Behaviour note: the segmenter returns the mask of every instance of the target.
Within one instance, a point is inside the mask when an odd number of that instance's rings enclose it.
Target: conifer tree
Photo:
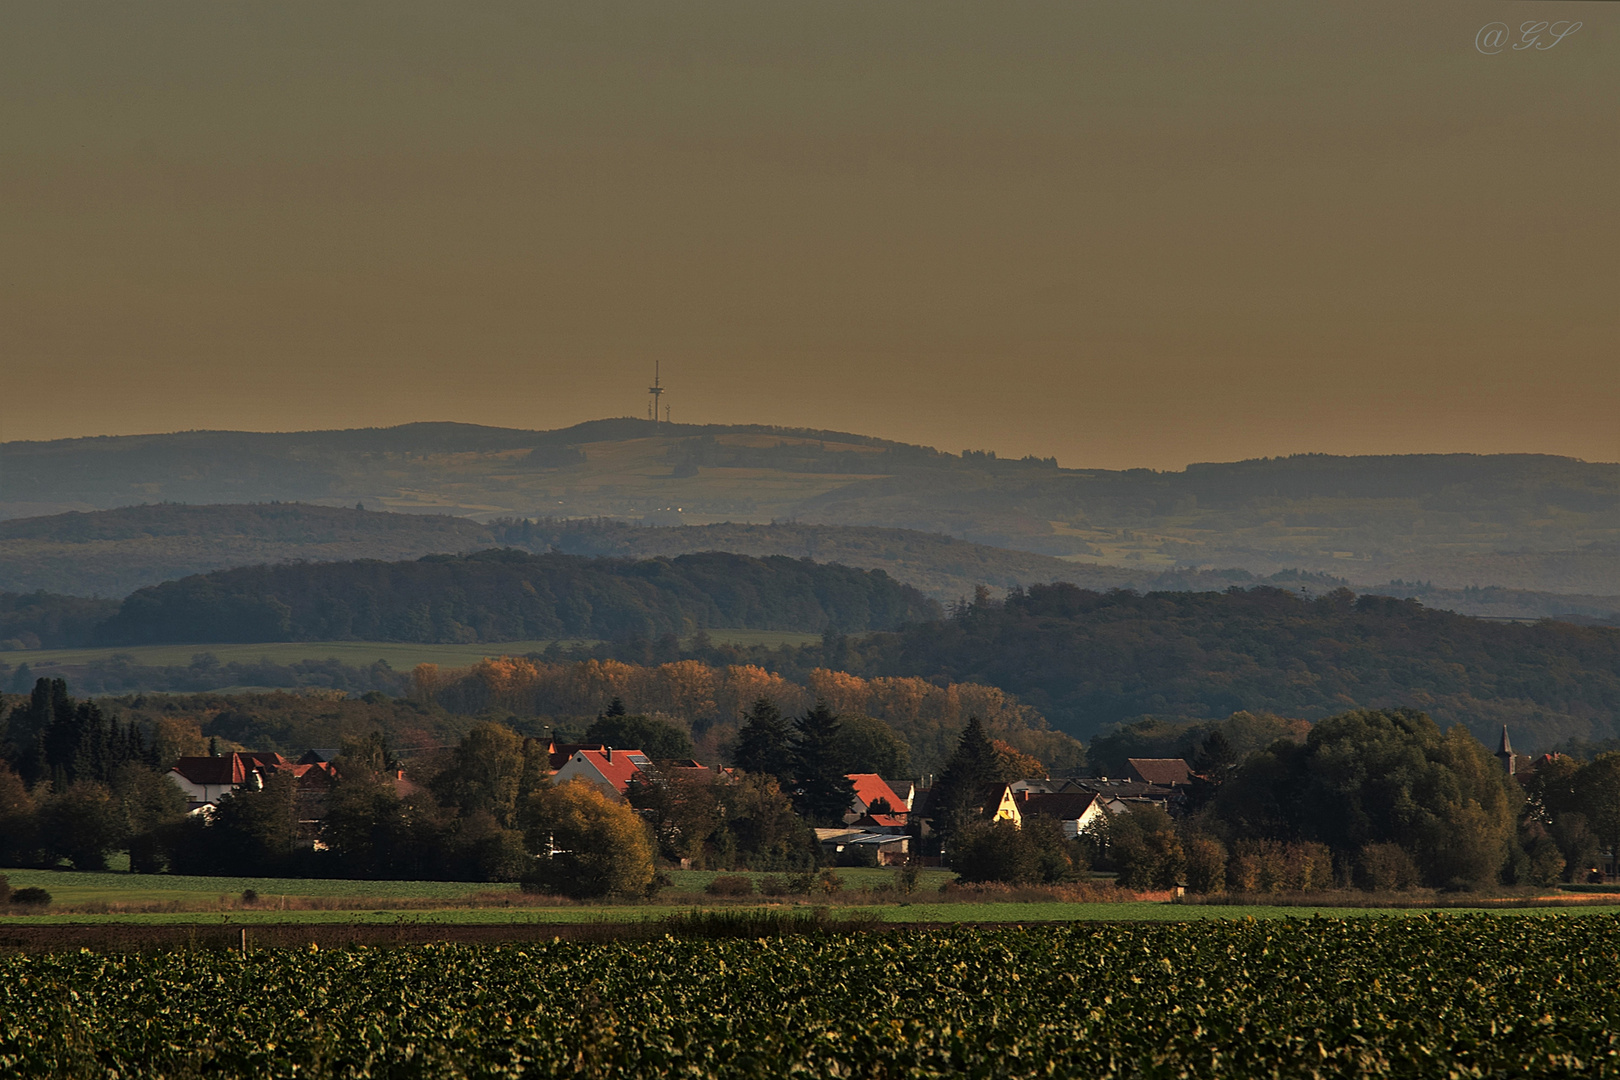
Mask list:
[[[931,806],[936,829],[946,834],[959,829],[972,817],[986,788],[1004,780],[1002,758],[977,716],[972,716],[961,734],[957,746],[934,788]]]
[[[819,702],[795,723],[796,738],[792,757],[794,765],[793,787],[796,806],[800,814],[814,823],[834,826],[842,823],[843,816],[853,803],[854,787],[847,775],[840,735],[841,727],[839,719],[824,702]]]
[[[761,697],[751,707],[739,732],[731,754],[732,765],[748,773],[774,776],[781,781],[787,781],[793,774],[791,727],[771,698]]]

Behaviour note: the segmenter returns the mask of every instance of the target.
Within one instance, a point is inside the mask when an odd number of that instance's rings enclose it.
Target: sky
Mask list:
[[[644,411],[656,360],[674,421],[777,424],[852,431],[941,447],[1054,456],[1067,467],[1155,467],[1293,453],[1541,452],[1620,461],[1620,4],[1549,0],[1165,3],[1158,0],[557,3],[39,3],[0,9],[0,438],[16,440],[206,428],[293,430],[450,420],[539,429]]]

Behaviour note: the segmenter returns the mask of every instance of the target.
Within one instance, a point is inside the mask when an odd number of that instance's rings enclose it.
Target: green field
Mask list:
[[[249,888],[259,894],[266,905],[290,898],[452,902],[479,895],[519,894],[516,884],[500,883],[294,878],[251,878],[90,872],[0,868],[13,889],[35,886],[48,890],[55,906],[167,904],[195,907],[218,906],[220,898],[234,899]],[[846,868],[835,871],[850,890],[892,883],[893,870]],[[670,870],[671,893],[700,893],[719,872]],[[918,884],[923,891],[935,891],[956,874],[943,870],[923,870]],[[758,879],[767,875],[757,873],[745,875]]]
[[[1555,933],[1538,921],[1428,916],[1396,919],[1300,919],[715,938],[681,934],[622,941],[537,941],[518,944],[101,952],[85,949],[0,957],[0,1073],[9,1077],[613,1077],[618,1078],[945,1077],[1445,1077],[1608,1076],[1620,1073],[1620,991],[1613,979],[1620,923],[1613,915],[1560,922]]]
[[[464,925],[635,922],[658,919],[696,905],[809,907],[827,900],[823,895],[714,901],[703,894],[715,871],[670,871],[671,887],[654,903],[585,904],[523,895],[515,884],[494,883],[214,877],[9,869],[1,871],[13,888],[40,886],[52,894],[52,906],[33,914],[13,907],[10,917],[30,925],[91,924],[167,925],[228,922],[232,925],[368,923],[391,923],[402,919],[425,924]],[[1155,901],[1089,902],[1043,901],[941,901],[939,887],[956,876],[948,870],[925,870],[913,894],[863,893],[862,889],[885,889],[895,881],[892,869],[837,869],[846,890],[834,901],[839,912],[862,912],[891,923],[1024,923],[1066,921],[1181,921],[1411,915],[1443,910],[1452,913],[1567,915],[1614,912],[1610,906],[1437,909],[1174,904]],[[245,906],[240,898],[247,889],[259,894],[257,902]]]
[[[198,653],[211,653],[222,663],[268,660],[283,665],[303,660],[337,659],[351,666],[363,667],[382,659],[398,670],[407,670],[423,662],[448,666],[467,666],[489,656],[518,655],[543,651],[555,643],[551,639],[477,644],[425,644],[363,641],[166,645],[73,649],[0,651],[0,661],[14,667],[26,662],[33,670],[110,660],[114,656],[128,656],[135,666],[186,666]],[[783,631],[720,629],[707,631],[712,641],[721,644],[780,646],[809,644],[820,640],[820,635]],[[560,642],[563,646],[595,643],[571,640]]]

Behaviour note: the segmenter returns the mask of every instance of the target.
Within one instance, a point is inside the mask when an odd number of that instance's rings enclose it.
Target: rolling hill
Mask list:
[[[297,501],[477,518],[617,518],[650,524],[794,521],[809,524],[902,528],[1147,574],[1172,570],[1237,568],[1262,577],[1293,569],[1326,574],[1366,587],[1396,578],[1451,589],[1502,584],[1528,591],[1620,595],[1620,466],[1539,455],[1300,456],[1191,466],[1178,472],[1063,469],[1050,459],[999,460],[991,451],[952,453],[846,433],[739,425],[672,425],[620,418],[545,433],[457,424],[415,424],[385,429],[289,433],[194,432],[0,445],[1,516],[17,517],[163,501],[198,503]]]
[[[1261,584],[1281,585],[1318,594],[1348,583],[1345,578],[1289,571],[1260,576],[1239,569],[1199,570],[1075,562],[909,530],[796,523],[647,526],[609,519],[482,522],[444,515],[404,514],[303,504],[280,503],[237,505],[150,505],[0,522],[0,593],[120,597],[142,587],[192,575],[244,566],[371,559],[393,561],[508,546],[531,552],[644,559],[719,550],[762,558],[779,555],[882,571],[946,606],[971,597],[980,584],[1002,590],[1064,580],[1091,589],[1218,591]],[[1373,591],[1420,598],[1429,607],[1503,618],[1577,618],[1601,621],[1620,618],[1620,597],[1493,589],[1450,590],[1416,581],[1385,583]],[[34,633],[43,640],[61,640],[62,634],[48,628]],[[11,633],[0,627],[0,641],[26,632]]]

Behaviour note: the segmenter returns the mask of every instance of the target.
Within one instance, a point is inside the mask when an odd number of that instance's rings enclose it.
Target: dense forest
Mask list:
[[[537,662],[619,661],[648,666],[693,659],[717,668],[751,664],[803,685],[817,668],[851,671],[868,678],[923,678],[932,683],[981,683],[1015,694],[1069,734],[1089,740],[1121,723],[1133,724],[1131,739],[1099,738],[1109,762],[1135,756],[1187,755],[1208,723],[1242,712],[1315,720],[1354,707],[1421,707],[1445,727],[1460,722],[1487,742],[1508,723],[1521,750],[1597,744],[1620,736],[1620,630],[1548,621],[1532,624],[1475,619],[1426,608],[1414,601],[1336,591],[1314,599],[1267,587],[1221,593],[1100,593],[1061,585],[1032,587],[998,602],[984,592],[946,618],[918,622],[899,632],[839,634],[830,624],[817,644],[774,647],[714,643],[698,632],[647,634],[643,620],[615,640],[552,646]],[[295,664],[221,663],[201,648],[189,665],[140,668],[128,655],[64,667],[59,661],[0,670],[6,684],[21,689],[36,674],[64,675],[96,693],[141,689],[204,690],[235,686],[304,686],[401,694],[407,674],[377,663],[365,668],[314,658]],[[855,570],[834,580],[872,581]],[[1144,717],[1162,727],[1141,727]]]
[[[1506,722],[1527,748],[1620,735],[1620,630],[1550,622],[1527,625],[1475,619],[1423,608],[1418,602],[1337,591],[1310,600],[1272,587],[1218,593],[1096,593],[1065,585],[1037,586],[998,602],[983,596],[946,618],[852,646],[852,668],[868,674],[936,673],[954,680],[997,685],[1041,710],[1059,728],[1084,739],[1114,723],[1148,715],[1187,719],[1224,717],[1241,709],[1316,720],[1355,707],[1417,707],[1445,726],[1460,722],[1487,741]]]
[[[86,598],[41,592],[25,594],[0,592],[0,651],[73,648],[86,646],[94,640],[96,628],[118,612],[118,601]]]
[[[759,559],[719,552],[637,562],[493,550],[466,556],[431,556],[412,562],[369,561],[253,567],[200,575],[137,591],[95,633],[103,644],[342,640],[437,642],[491,642],[565,637],[608,638],[686,634],[707,627],[853,632],[891,628],[938,615],[938,605],[881,573],[778,557]]]

